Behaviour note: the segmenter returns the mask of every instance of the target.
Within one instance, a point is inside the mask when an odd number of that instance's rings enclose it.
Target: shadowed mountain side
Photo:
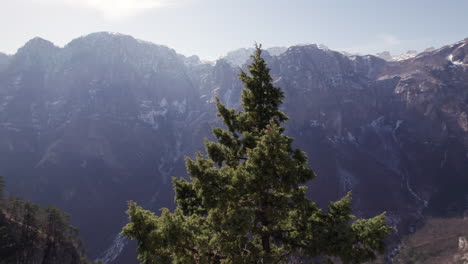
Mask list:
[[[170,177],[185,175],[183,156],[202,149],[203,138],[211,136],[210,127],[219,123],[213,101],[216,96],[229,107],[239,107],[242,86],[237,77],[239,70],[222,59],[213,64],[206,64],[193,57],[187,58],[166,47],[137,40],[129,36],[106,33],[95,33],[74,40],[62,49],[43,39],[33,39],[14,55],[8,56],[0,71],[0,173],[7,176],[11,192],[43,204],[53,202],[70,213],[81,231],[84,243],[93,257],[106,255],[112,260],[121,253],[122,243],[115,237],[125,222],[126,200],[134,200],[151,210],[172,206],[173,198]],[[290,118],[285,132],[296,139],[295,144],[306,151],[318,176],[310,190],[310,195],[322,204],[340,197],[349,190],[353,191],[355,210],[359,216],[370,216],[385,209],[401,234],[413,231],[425,214],[441,216],[462,215],[466,207],[468,159],[468,68],[467,45],[465,40],[437,50],[422,53],[407,60],[388,62],[374,56],[349,56],[313,45],[291,47],[276,57],[264,53],[276,86],[283,88],[286,96],[283,110]]]

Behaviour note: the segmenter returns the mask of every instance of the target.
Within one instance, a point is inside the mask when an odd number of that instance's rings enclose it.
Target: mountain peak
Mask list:
[[[220,58],[225,60],[230,64],[235,67],[240,67],[247,62],[250,58],[255,52],[255,48],[238,48],[240,49],[233,50],[228,52],[225,56],[224,56]],[[269,48],[263,49],[264,51],[263,55],[269,54],[267,55],[271,56],[278,56],[285,52],[288,49],[285,47],[271,47]]]
[[[123,38],[134,39],[132,36],[116,32],[100,31],[102,32],[95,32],[82,36],[84,38]]]
[[[54,49],[59,48],[52,43],[52,42],[47,40],[40,37],[34,37],[34,38],[30,40],[21,48],[17,51],[26,50],[36,50],[40,51]]]
[[[37,36],[33,38],[26,43],[26,45],[29,43],[39,43],[52,44],[53,46],[53,43],[45,39],[38,36]]]
[[[60,49],[60,48],[56,46],[51,42],[39,37],[35,37],[27,42],[24,46],[20,48],[14,56],[15,65],[17,63],[24,66],[38,64],[43,64],[49,62],[51,58],[55,56]]]
[[[132,36],[114,32],[108,32],[105,31],[101,32],[97,32],[88,34],[74,39],[65,46],[67,48],[82,48],[94,50],[105,50],[106,52],[115,51],[121,51],[125,50],[128,52],[133,52],[141,49],[140,45],[141,46],[148,50],[153,50],[157,49],[166,53],[171,53],[172,55],[176,55],[175,50],[164,45],[157,44],[147,41],[140,40],[133,37]]]
[[[394,57],[392,55],[389,51],[382,51],[384,52],[377,53],[376,56],[387,61],[394,61]]]
[[[375,56],[376,56],[387,61],[401,61],[409,59],[416,57],[419,53],[418,51],[414,50],[408,50],[407,52],[397,55],[396,56],[391,54],[389,51],[384,51],[376,54]],[[425,50],[425,52],[429,52],[433,50],[433,49],[429,48]]]
[[[104,32],[96,32],[85,35],[82,36],[72,40],[71,42],[66,45],[69,46],[80,45],[83,43],[91,44],[95,44],[102,43],[106,45],[110,42],[120,41],[121,42],[136,42],[136,39],[131,36],[122,34],[120,33],[108,32],[102,31]]]
[[[291,52],[323,52],[325,53],[331,51],[325,45],[321,44],[299,44],[297,45],[292,46],[286,51]]]

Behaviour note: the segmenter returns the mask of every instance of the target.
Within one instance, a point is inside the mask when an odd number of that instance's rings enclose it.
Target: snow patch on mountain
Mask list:
[[[185,98],[181,101],[183,102],[180,102],[176,100],[172,102],[172,104],[176,111],[181,114],[185,113],[185,112],[187,108],[187,99]]]
[[[447,60],[451,62],[452,64],[457,65],[461,65],[459,66],[466,65],[468,64],[465,64],[461,61],[457,61],[453,59],[453,54],[450,54],[447,58]]]
[[[339,181],[340,186],[340,190],[344,193],[348,192],[353,189],[353,185],[354,187],[358,182],[358,180],[352,173],[338,165],[337,170],[337,177]]]
[[[162,117],[164,118],[168,112],[169,108],[169,105],[166,98],[164,96],[158,104],[159,106],[157,110],[153,105],[153,102],[149,100],[145,100],[140,103],[140,112],[138,116],[138,119],[147,124],[151,126],[154,130],[158,130],[159,126],[158,119]],[[174,101],[175,105],[180,111],[185,112],[185,103],[181,103]]]
[[[385,51],[381,52],[376,54],[376,56],[387,61],[402,61],[414,58],[415,57],[419,54],[417,51],[413,50],[410,50],[406,52],[395,56],[390,53],[391,52]]]
[[[98,258],[95,260],[96,262],[101,261],[105,263],[109,263],[113,261],[119,256],[126,245],[127,241],[124,237],[119,234],[117,234],[113,241],[113,242],[109,248],[105,251],[102,257]]]

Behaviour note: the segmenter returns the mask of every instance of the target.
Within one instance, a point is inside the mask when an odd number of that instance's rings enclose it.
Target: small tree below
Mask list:
[[[285,95],[280,88],[274,87],[267,65],[261,57],[261,47],[257,46],[247,73],[241,71],[239,77],[245,86],[242,92],[242,112],[227,108],[217,100],[218,111],[227,129],[215,127],[213,132],[218,141],[214,142],[206,140],[205,144],[207,156],[197,153],[195,159],[186,158],[186,167],[191,181],[174,178],[177,208],[172,212],[164,208],[159,217],[130,201],[128,212],[130,223],[125,226],[122,233],[127,237],[138,241],[138,257],[143,264],[163,263],[290,263],[294,259],[304,261],[315,258],[331,259],[338,258],[344,263],[361,263],[375,259],[377,253],[383,253],[385,249],[384,239],[392,232],[392,228],[387,226],[384,214],[368,219],[354,220],[351,207],[351,198],[349,194],[338,201],[329,203],[328,210],[322,210],[306,197],[307,187],[303,185],[316,176],[307,166],[307,158],[304,152],[291,146],[293,139],[284,135],[282,125],[288,118],[279,108]]]

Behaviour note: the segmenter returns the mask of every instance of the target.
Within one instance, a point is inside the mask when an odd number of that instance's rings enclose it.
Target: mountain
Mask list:
[[[92,255],[97,256],[109,245],[125,221],[126,201],[132,199],[149,203],[155,200],[159,202],[157,206],[171,204],[170,176],[183,174],[183,154],[193,152],[192,134],[197,128],[199,119],[206,115],[200,100],[200,96],[189,77],[188,68],[178,54],[169,48],[138,41],[131,37],[104,33],[96,33],[74,40],[62,49],[40,39],[31,40],[13,56],[10,66],[0,73],[1,100],[0,129],[1,172],[7,176],[12,192],[43,204],[56,204],[70,212],[76,222],[82,229],[81,234]]]
[[[277,85],[284,88],[286,95],[285,111],[291,118],[289,132],[311,156],[311,166],[317,169],[319,176],[311,192],[331,200],[337,197],[329,190],[337,190],[341,194],[348,190],[353,190],[357,211],[368,217],[379,210],[386,210],[394,223],[399,223],[400,232],[410,231],[423,214],[443,215],[460,214],[466,209],[466,186],[467,158],[467,86],[468,82],[464,55],[454,60],[456,54],[466,54],[466,40],[430,53],[425,53],[415,58],[399,62],[389,62],[370,56],[347,58],[334,51],[325,51],[313,46],[291,48],[281,56],[270,61],[272,73],[277,76]]]
[[[400,61],[410,59],[415,57],[419,54],[417,51],[413,50],[408,50],[408,51],[399,55],[395,56],[391,55],[390,52],[386,51],[380,52],[382,53],[377,53],[376,56],[383,59],[387,61]],[[424,51],[425,52],[430,52],[436,49],[432,48],[429,48]]]
[[[6,69],[9,63],[10,57],[8,55],[1,53],[0,54],[0,71],[2,71]]]
[[[382,51],[384,52],[377,53],[376,56],[387,61],[395,61],[395,59],[391,54],[389,51]]]
[[[240,67],[244,65],[249,59],[252,54],[253,56],[253,54],[255,50],[254,48],[241,48],[229,52],[224,56],[220,58],[223,59],[227,61],[228,63],[234,67]],[[271,48],[267,48],[264,52],[269,54],[272,56],[278,56],[285,52],[288,49],[285,47],[272,47]]]
[[[134,200],[151,210],[174,206],[170,177],[185,175],[184,155],[193,156],[196,151],[203,151],[203,138],[211,136],[210,127],[219,124],[214,103],[215,96],[230,107],[239,107],[242,84],[238,79],[239,67],[248,62],[250,52],[246,49],[234,60],[223,58],[213,63],[202,63],[198,57],[186,57],[167,47],[138,40],[130,36],[101,32],[81,37],[60,48],[38,37],[30,41],[15,54],[7,57],[4,68],[0,68],[0,173],[5,176],[13,193],[42,204],[55,204],[71,213],[73,222],[78,226],[89,255],[116,263],[130,263],[136,259],[126,241],[116,235],[125,223],[126,200]],[[467,210],[468,134],[468,39],[400,61],[387,61],[374,56],[349,56],[315,45],[292,46],[282,52],[265,52],[264,56],[269,66],[276,85],[284,90],[286,97],[283,109],[289,117],[286,133],[296,139],[294,144],[307,152],[311,166],[319,176],[310,184],[310,196],[324,205],[352,189],[356,216],[368,217],[385,210],[401,235],[413,232],[420,227],[426,216],[460,216]]]

